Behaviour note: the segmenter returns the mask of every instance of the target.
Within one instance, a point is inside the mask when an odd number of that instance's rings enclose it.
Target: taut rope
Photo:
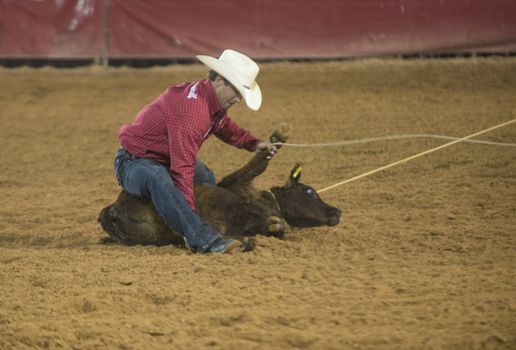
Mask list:
[[[439,146],[419,153],[392,163],[340,182],[317,191],[319,193],[323,192],[336,187],[359,179],[414,159],[460,142],[467,142],[491,145],[511,147],[516,147],[516,144],[475,140],[471,140],[472,138],[480,135],[516,122],[516,119],[514,119],[491,127],[461,138],[440,135],[426,134],[395,135],[379,137],[368,138],[356,140],[335,142],[331,143],[303,144],[275,143],[275,145],[295,147],[322,147],[346,145],[365,143],[387,140],[413,138],[433,138],[454,140]]]
[[[424,151],[403,159],[381,167],[367,172],[363,174],[359,175],[319,190],[318,189],[318,194],[336,187],[359,179],[392,167],[409,161],[430,153],[434,152],[439,150],[450,146],[457,143],[465,141],[477,136],[491,131],[508,125],[516,122],[516,118],[512,120],[508,121],[494,126],[477,132],[472,134],[455,140],[434,148]]]

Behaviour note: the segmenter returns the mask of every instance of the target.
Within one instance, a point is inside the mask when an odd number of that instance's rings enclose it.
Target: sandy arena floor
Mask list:
[[[343,209],[343,222],[334,228],[289,229],[285,241],[260,237],[255,252],[224,256],[196,255],[175,247],[105,246],[97,244],[103,233],[95,219],[100,209],[114,200],[119,190],[112,172],[112,157],[117,147],[118,126],[131,121],[140,108],[160,94],[169,84],[205,77],[206,69],[200,65],[142,69],[92,67],[77,69],[0,69],[0,349],[8,349],[382,349],[516,349],[516,148],[460,143],[393,168],[322,193],[324,200]],[[239,105],[229,114],[260,137],[265,137],[283,120],[296,126],[291,143],[327,142],[396,134],[432,134],[464,136],[516,118],[516,58],[460,60],[373,60],[341,62],[263,64],[260,81],[264,95],[263,109],[256,114]],[[445,143],[434,139],[406,139],[330,148],[306,149],[283,148],[256,186],[263,188],[284,183],[296,159],[304,162],[302,181],[319,189]],[[247,162],[251,154],[226,145],[212,137],[200,153],[219,178]],[[516,123],[478,137],[484,140],[516,143]]]

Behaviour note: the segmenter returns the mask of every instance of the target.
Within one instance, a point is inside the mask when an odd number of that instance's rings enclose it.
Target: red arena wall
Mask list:
[[[0,58],[93,58],[97,57],[122,58],[191,58],[198,53],[217,55],[225,48],[240,50],[255,58],[323,58],[420,53],[481,52],[516,52],[516,0],[465,0],[443,1],[411,0],[259,0],[175,0],[0,0]]]

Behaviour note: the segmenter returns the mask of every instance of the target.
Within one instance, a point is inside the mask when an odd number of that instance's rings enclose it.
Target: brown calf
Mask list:
[[[269,190],[259,191],[252,186],[252,181],[266,170],[269,162],[267,158],[268,152],[264,151],[255,155],[245,166],[225,177],[216,186],[205,183],[195,185],[195,194],[198,213],[204,221],[227,237],[240,238],[259,234],[282,238],[285,230],[285,221],[292,227],[311,227],[327,225],[332,226],[340,222],[341,210],[325,203],[313,188],[299,182],[301,171],[299,164],[294,167],[285,185],[273,187]],[[165,220],[158,215],[149,199],[122,191],[116,201],[101,211],[98,220],[112,241],[125,244],[151,244],[155,245],[174,244],[180,245],[184,244],[181,236],[169,228]],[[288,134],[284,129],[274,132],[270,139],[276,142],[285,142]]]

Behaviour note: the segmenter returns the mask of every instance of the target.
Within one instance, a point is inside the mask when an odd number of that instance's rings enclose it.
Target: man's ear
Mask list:
[[[218,74],[217,75],[215,78],[214,83],[221,84],[225,81],[224,80],[222,76]]]
[[[224,78],[218,74],[217,75],[213,81],[211,81],[213,87],[219,87],[224,85]]]

